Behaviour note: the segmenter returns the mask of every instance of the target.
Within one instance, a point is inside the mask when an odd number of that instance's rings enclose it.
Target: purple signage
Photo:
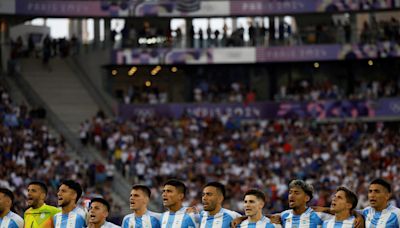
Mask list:
[[[341,45],[303,45],[305,46],[281,47],[261,48],[257,48],[257,62],[271,62],[294,61],[332,60],[337,60],[342,47]]]
[[[194,117],[215,117],[226,116],[245,119],[262,119],[285,118],[314,118],[318,120],[323,120],[331,118],[383,117],[387,117],[400,116],[400,98],[386,98],[377,100],[339,100],[335,101],[331,100],[324,101],[308,102],[258,102],[246,105],[238,103],[234,104],[211,104],[207,103],[197,104],[172,104],[150,105],[129,105],[123,104],[119,106],[119,116],[124,119],[129,119],[135,116],[153,116],[160,115],[174,118],[178,118],[185,114]]]
[[[161,115],[171,117],[178,118],[185,114],[190,116],[201,117],[217,117],[225,115],[238,117],[246,119],[273,118],[278,109],[278,105],[275,103],[262,102],[264,103],[256,103],[248,105],[240,104],[173,104],[151,105],[129,105],[123,104],[119,106],[119,116],[124,119],[128,119],[134,116],[148,116]],[[276,111],[271,112],[272,108]]]
[[[311,12],[316,11],[317,7],[317,2],[308,0],[308,1],[291,0],[283,1],[276,1],[250,0],[245,1],[231,1],[231,14],[236,15],[256,15],[269,14],[292,13],[300,13]]]
[[[250,15],[275,14],[298,13],[323,12],[344,12],[351,11],[374,10],[378,10],[391,9],[400,6],[396,2],[391,0],[373,1],[374,2],[366,1],[354,1],[332,0],[284,0],[286,1],[278,0],[249,0],[245,1],[231,1],[231,15],[244,15],[246,16]]]
[[[256,48],[223,48],[201,49],[131,49],[113,50],[111,60],[113,65],[124,65],[167,64],[215,64],[238,63],[252,63],[275,62],[310,61],[338,60],[361,59],[389,58],[394,57],[400,57],[400,46],[393,42],[382,42],[375,45],[370,44],[366,45],[340,45],[336,44],[326,45],[280,46],[282,47]]]
[[[112,1],[108,0],[89,0],[85,1],[79,0],[13,0],[15,3],[15,11],[8,8],[7,13],[21,15],[59,16],[106,17],[133,17],[154,16],[177,17],[209,16],[266,15],[297,13],[332,12],[340,12],[370,10],[386,10],[400,7],[399,2],[391,0],[369,1],[318,0],[248,0],[244,1],[232,0],[218,0],[210,1],[192,0],[188,1],[176,0],[161,0],[157,1],[131,0]],[[0,6],[0,12],[2,12],[1,5]]]
[[[109,16],[109,12],[102,11],[100,1],[81,1],[77,0],[73,1],[61,1],[43,0],[39,1],[23,0],[16,0],[16,14],[26,15],[57,16]]]

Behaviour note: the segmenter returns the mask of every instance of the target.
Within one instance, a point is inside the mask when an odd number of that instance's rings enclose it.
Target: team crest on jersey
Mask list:
[[[45,213],[41,213],[40,217],[41,219],[45,218]]]

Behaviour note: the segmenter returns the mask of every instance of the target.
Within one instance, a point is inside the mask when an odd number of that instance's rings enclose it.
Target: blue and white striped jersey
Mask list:
[[[355,217],[354,216],[350,216],[350,217],[342,221],[336,221],[335,218],[331,219],[328,220],[323,222],[322,228],[354,228]]]
[[[75,209],[70,212],[66,214],[62,214],[62,212],[56,214],[53,219],[55,228],[81,228],[86,226],[85,215],[83,210],[77,207]]]
[[[191,228],[198,227],[198,226],[195,221],[194,215],[192,213],[190,214],[186,213],[186,211],[187,207],[182,207],[181,209],[174,213],[169,211],[163,213],[161,217],[161,228]]]
[[[20,216],[15,213],[11,211],[8,214],[2,218],[0,218],[0,228],[23,228],[24,224],[24,220]]]
[[[400,209],[394,206],[390,205],[385,209],[380,212],[376,211],[373,207],[368,207],[362,210],[362,213],[365,219],[365,227],[368,228],[399,228],[400,226]]]
[[[236,218],[241,216],[239,213],[229,210],[222,208],[221,209],[218,213],[213,216],[209,215],[209,212],[203,210],[200,214],[200,228],[229,228],[230,226],[231,221]]]
[[[110,222],[107,222],[107,221],[100,227],[103,228],[120,228],[120,226],[118,226]]]
[[[297,215],[293,214],[293,210],[288,210],[281,212],[280,217],[281,215],[281,221],[284,228],[315,228],[320,227],[323,223],[323,221],[333,218],[333,215],[332,215],[325,213],[319,212],[315,212],[312,208],[308,208],[303,214],[299,215]]]
[[[159,217],[160,219],[160,214],[149,211],[147,211],[144,215],[140,216],[135,216],[135,214],[130,214],[125,216],[122,222],[122,228],[160,228],[160,224]]]
[[[247,219],[237,226],[239,228],[279,228],[283,227],[279,224],[275,224],[271,223],[270,219],[264,216],[258,221],[256,222],[249,222],[249,220]]]

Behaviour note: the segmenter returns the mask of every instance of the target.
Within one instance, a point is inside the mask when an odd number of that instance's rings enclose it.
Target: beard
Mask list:
[[[39,201],[37,200],[31,200],[33,201],[29,203],[28,201],[28,207],[37,208],[39,204]]]
[[[64,200],[61,204],[57,205],[60,207],[64,207],[70,204],[71,201],[68,201]]]

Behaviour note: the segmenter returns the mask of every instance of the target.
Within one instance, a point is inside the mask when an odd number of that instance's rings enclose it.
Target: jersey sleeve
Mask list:
[[[122,224],[121,222],[121,227],[124,228],[129,226],[129,216],[125,216],[123,219]]]
[[[56,227],[57,218],[57,214],[52,217],[53,227]]]
[[[330,214],[322,212],[314,212],[319,218],[321,221],[320,225],[321,224],[322,226],[323,221],[326,221],[331,219],[335,217],[334,216]]]
[[[242,216],[242,215],[237,212],[233,211],[230,213],[229,214],[232,218],[232,220]]]
[[[77,215],[76,228],[86,227],[86,221],[81,215]]]
[[[282,225],[279,224],[267,223],[265,227],[266,228],[282,228]]]
[[[285,226],[285,221],[286,223],[287,217],[288,217],[290,213],[287,211],[283,211],[283,212],[275,214],[273,215],[277,215],[280,216],[280,220],[282,225]]]
[[[400,227],[400,210],[396,210],[394,213],[395,218],[395,222],[393,223],[395,223],[395,227]]]
[[[11,220],[9,226],[9,228],[23,228],[24,224],[22,220],[22,222],[17,220]]]
[[[15,222],[18,228],[23,228],[24,226],[24,220],[21,218],[23,217],[17,216],[16,215]]]
[[[190,214],[185,214],[184,219],[182,226],[184,228],[197,228],[198,226],[198,224],[197,224],[193,213],[188,213]]]
[[[152,228],[160,228],[161,227],[159,219],[157,219],[157,218],[152,216],[151,218],[151,222]]]

